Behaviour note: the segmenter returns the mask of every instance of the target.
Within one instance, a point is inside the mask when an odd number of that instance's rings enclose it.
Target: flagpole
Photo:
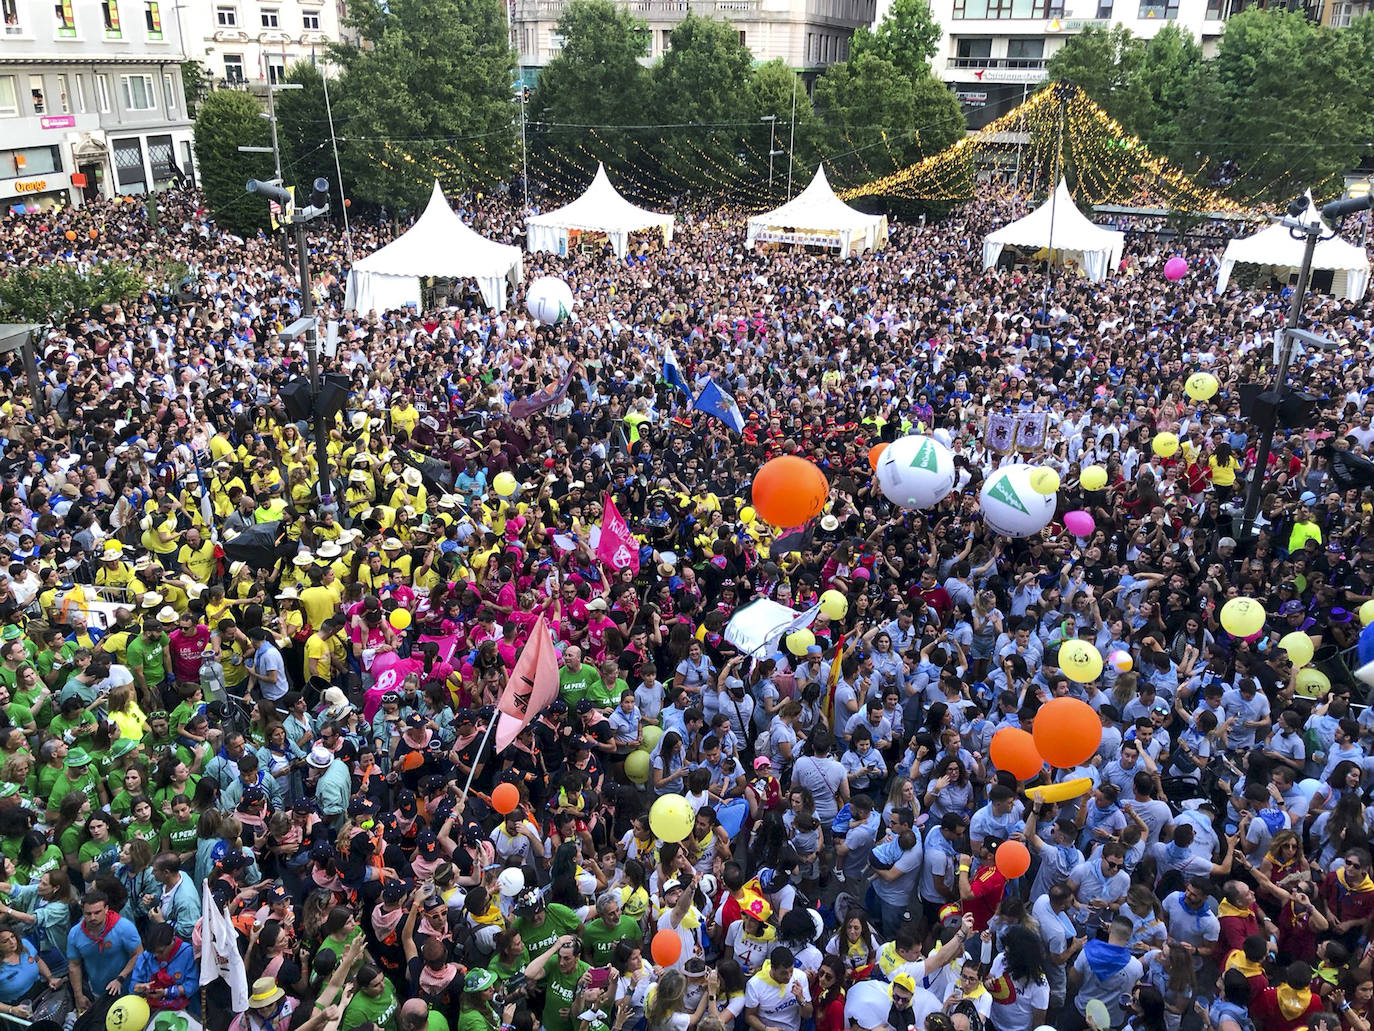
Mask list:
[[[499,708],[489,723],[463,788],[456,806],[457,811],[461,813],[474,778],[475,773],[490,738],[500,720],[501,713]]]

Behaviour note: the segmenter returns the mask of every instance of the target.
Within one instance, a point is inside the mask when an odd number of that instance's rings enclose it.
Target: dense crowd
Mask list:
[[[1025,1031],[1043,1025],[1162,1031],[1368,1031],[1374,1018],[1373,719],[1359,680],[1360,606],[1374,597],[1374,493],[1331,456],[1369,452],[1371,310],[1317,292],[1306,312],[1341,347],[1298,356],[1292,378],[1319,399],[1311,424],[1281,431],[1264,470],[1239,385],[1272,380],[1273,343],[1291,298],[1284,283],[1211,291],[1220,229],[1189,238],[1190,275],[1165,282],[1166,245],[1151,224],[1133,225],[1123,265],[1102,285],[1033,264],[981,270],[981,237],[1024,209],[1024,200],[993,194],[926,225],[894,223],[887,249],[861,255],[745,250],[741,224],[684,211],[670,250],[639,239],[623,261],[591,243],[566,256],[526,255],[526,274],[563,277],[578,301],[570,321],[534,327],[516,290],[507,311],[487,311],[458,283],[456,308],[344,312],[345,246],[336,228],[311,227],[314,300],[338,341],[321,362],[351,385],[326,445],[335,496],[322,502],[310,426],[285,416],[279,390],[305,367],[302,345],[278,334],[301,314],[300,285],[277,240],[221,234],[191,192],[167,192],[154,227],[143,206],[106,203],[0,220],[0,277],[16,266],[156,255],[189,267],[190,281],[53,325],[40,345],[42,412],[17,360],[0,373],[0,1013],[99,1028],[133,994],[161,1030],[549,1031]],[[989,759],[991,736],[1069,694],[1101,714],[1102,742],[1089,764],[1038,779],[1092,778],[1089,795],[1046,804]],[[1056,469],[1059,513],[1086,508],[1097,528],[1080,540],[1056,522],[1028,540],[996,536],[979,519],[979,484],[1008,460]],[[898,511],[874,487],[869,448],[919,429],[950,445],[957,490],[931,511]],[[750,508],[754,472],[780,454],[813,460],[831,483],[824,516],[783,539]],[[725,638],[733,614],[761,597],[803,612],[829,589],[846,596],[844,616],[817,619],[807,654],[741,655]],[[533,633],[551,633],[559,657],[558,694],[499,752],[487,729]],[[1010,457],[989,448],[988,416],[1046,412],[1044,446]],[[713,380],[745,414],[742,433],[699,411],[662,373],[670,344],[693,394]],[[608,567],[594,543],[609,497],[638,539],[630,569]],[[1080,685],[1056,665],[1071,637],[1131,659]],[[519,213],[493,197],[453,201],[477,230],[519,243]],[[1279,637],[1307,631],[1331,688],[1304,692]],[[647,813],[666,794],[683,795],[696,818],[682,841],[659,841]],[[1220,627],[1220,606],[1238,594],[1264,602],[1269,622],[1246,640]],[[1256,475],[1265,489],[1256,536],[1235,528],[1241,495]],[[1029,847],[1033,867],[1009,882],[992,858],[1011,839]],[[351,251],[368,254],[393,230],[354,220]],[[1190,401],[1182,383],[1203,369],[1223,384],[1209,402]],[[1107,488],[1088,492],[1078,478],[1088,464],[1107,468]],[[1184,442],[1167,460],[1149,446],[1160,431]],[[208,944],[227,933],[237,946],[202,967]],[[503,784],[519,791],[514,810],[496,811]]]

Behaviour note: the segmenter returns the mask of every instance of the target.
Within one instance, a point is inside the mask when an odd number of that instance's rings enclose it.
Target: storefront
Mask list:
[[[0,203],[4,204],[7,210],[31,213],[71,204],[71,174],[63,172],[56,172],[15,178],[0,179]]]

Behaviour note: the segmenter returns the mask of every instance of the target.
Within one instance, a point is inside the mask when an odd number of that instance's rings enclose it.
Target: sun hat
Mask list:
[[[311,750],[307,757],[307,763],[314,768],[321,769],[327,768],[334,761],[334,756],[328,749],[321,745],[316,745]],[[70,762],[70,753],[68,758]]]
[[[79,767],[89,765],[92,760],[90,755],[81,747],[74,747],[69,750],[65,760],[65,766],[69,768]]]
[[[421,472],[417,469],[413,467],[407,467],[402,474],[402,480],[408,486],[414,488],[421,486],[423,479]]]
[[[317,548],[316,553],[317,557],[324,559],[331,559],[339,557],[342,553],[342,549],[335,543],[330,541],[326,541]]]
[[[262,1007],[274,1004],[284,998],[285,992],[276,982],[274,978],[264,977],[254,981],[249,1001],[249,1007]]]
[[[156,614],[157,621],[164,624],[171,624],[177,622],[178,615],[175,609],[170,606],[163,606]]]
[[[465,991],[470,992],[484,991],[495,985],[499,979],[496,974],[485,968],[474,968],[468,972],[463,985]]]

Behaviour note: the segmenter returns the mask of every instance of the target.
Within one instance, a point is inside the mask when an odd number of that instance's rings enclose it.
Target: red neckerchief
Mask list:
[[[86,928],[84,918],[81,922],[81,927],[86,936],[96,943],[98,953],[102,952],[108,945],[106,938],[120,918],[118,913],[112,910],[107,910],[105,925],[98,936],[93,934]]]

